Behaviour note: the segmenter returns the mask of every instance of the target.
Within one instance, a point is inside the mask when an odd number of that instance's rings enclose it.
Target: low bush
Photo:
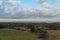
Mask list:
[[[16,30],[20,30],[20,28],[16,28]]]

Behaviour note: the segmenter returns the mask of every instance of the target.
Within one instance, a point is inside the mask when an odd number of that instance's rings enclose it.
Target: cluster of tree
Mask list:
[[[1,25],[0,24],[0,28],[5,28],[5,26]]]
[[[34,25],[36,25],[36,23],[34,24],[32,23],[0,23],[0,28],[6,28],[10,27],[8,28],[20,27],[24,27],[31,28],[32,29]],[[60,29],[60,26],[58,24],[54,24],[50,23],[52,24],[41,24],[45,27],[43,28],[47,27],[45,28],[52,30],[56,30]]]
[[[60,26],[59,25],[51,24],[47,26],[47,29],[52,30],[60,30]]]

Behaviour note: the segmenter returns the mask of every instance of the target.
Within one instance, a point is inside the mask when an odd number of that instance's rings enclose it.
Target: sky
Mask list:
[[[60,0],[0,0],[0,22],[7,22],[16,21],[29,22],[60,22]]]

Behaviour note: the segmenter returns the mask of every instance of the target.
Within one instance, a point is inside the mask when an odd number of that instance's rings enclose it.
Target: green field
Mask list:
[[[36,35],[33,34],[29,32],[17,30],[9,29],[0,29],[0,40],[36,40]]]

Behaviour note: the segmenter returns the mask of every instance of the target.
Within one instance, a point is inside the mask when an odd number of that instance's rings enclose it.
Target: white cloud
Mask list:
[[[36,2],[42,3],[46,1],[44,0],[36,0]]]
[[[58,14],[60,14],[60,9],[58,8],[56,8],[53,10],[53,14],[52,15],[54,16]]]
[[[41,10],[42,14],[46,16],[50,14],[49,10]]]
[[[50,17],[50,18],[56,16],[58,13],[56,13],[56,12],[60,11],[60,9],[53,10],[52,11],[48,9],[48,10],[40,10],[38,9],[36,10],[36,9],[34,9],[34,7],[33,8],[30,8],[30,7],[25,7],[23,6],[23,8],[21,10],[20,9],[18,10],[18,9],[16,10],[17,7],[15,6],[13,8],[12,6],[9,6],[7,9],[8,9],[6,13],[10,13],[11,15],[10,16],[12,15],[13,17],[16,17],[17,16],[21,17],[21,15],[23,16],[30,17],[31,18],[31,14],[33,17],[38,17],[40,18],[43,17],[44,19],[45,17],[47,18]],[[41,0],[42,3],[41,4],[43,7],[45,7],[45,8],[52,8],[52,5],[48,4],[47,2],[43,2],[44,0]],[[16,1],[15,2],[11,0],[9,1],[11,4],[14,4],[17,3]],[[37,1],[40,1],[40,0],[37,0]],[[15,11],[13,12],[13,11]],[[22,14],[20,15],[20,14]],[[30,8],[30,9],[29,8]],[[29,9],[29,10],[28,9]]]
[[[51,5],[46,2],[45,2],[41,4],[43,7],[48,8],[52,8],[52,5]]]
[[[13,7],[11,6],[6,9],[11,10],[12,10],[16,8],[14,5]]]
[[[54,2],[60,1],[58,0],[51,0]]]
[[[27,10],[24,8],[20,10],[19,9],[19,13],[21,13],[25,15],[26,16],[31,18],[33,15],[33,18],[37,17],[35,18],[39,17],[38,18],[44,17],[42,18],[49,18],[57,16],[55,15],[59,16],[56,14],[60,14],[58,13],[59,9],[53,10],[48,10],[50,9],[46,10],[45,8],[45,10],[33,9]]]
[[[52,8],[52,5],[49,4],[45,1],[47,0],[36,0],[36,2],[39,2],[43,7],[48,8]]]
[[[3,5],[3,1],[0,1],[0,6]]]
[[[9,0],[8,3],[15,5],[20,5],[21,1],[19,0]]]
[[[60,6],[60,4],[57,4],[57,6]]]
[[[31,9],[30,12],[33,13],[36,11],[33,9]]]

